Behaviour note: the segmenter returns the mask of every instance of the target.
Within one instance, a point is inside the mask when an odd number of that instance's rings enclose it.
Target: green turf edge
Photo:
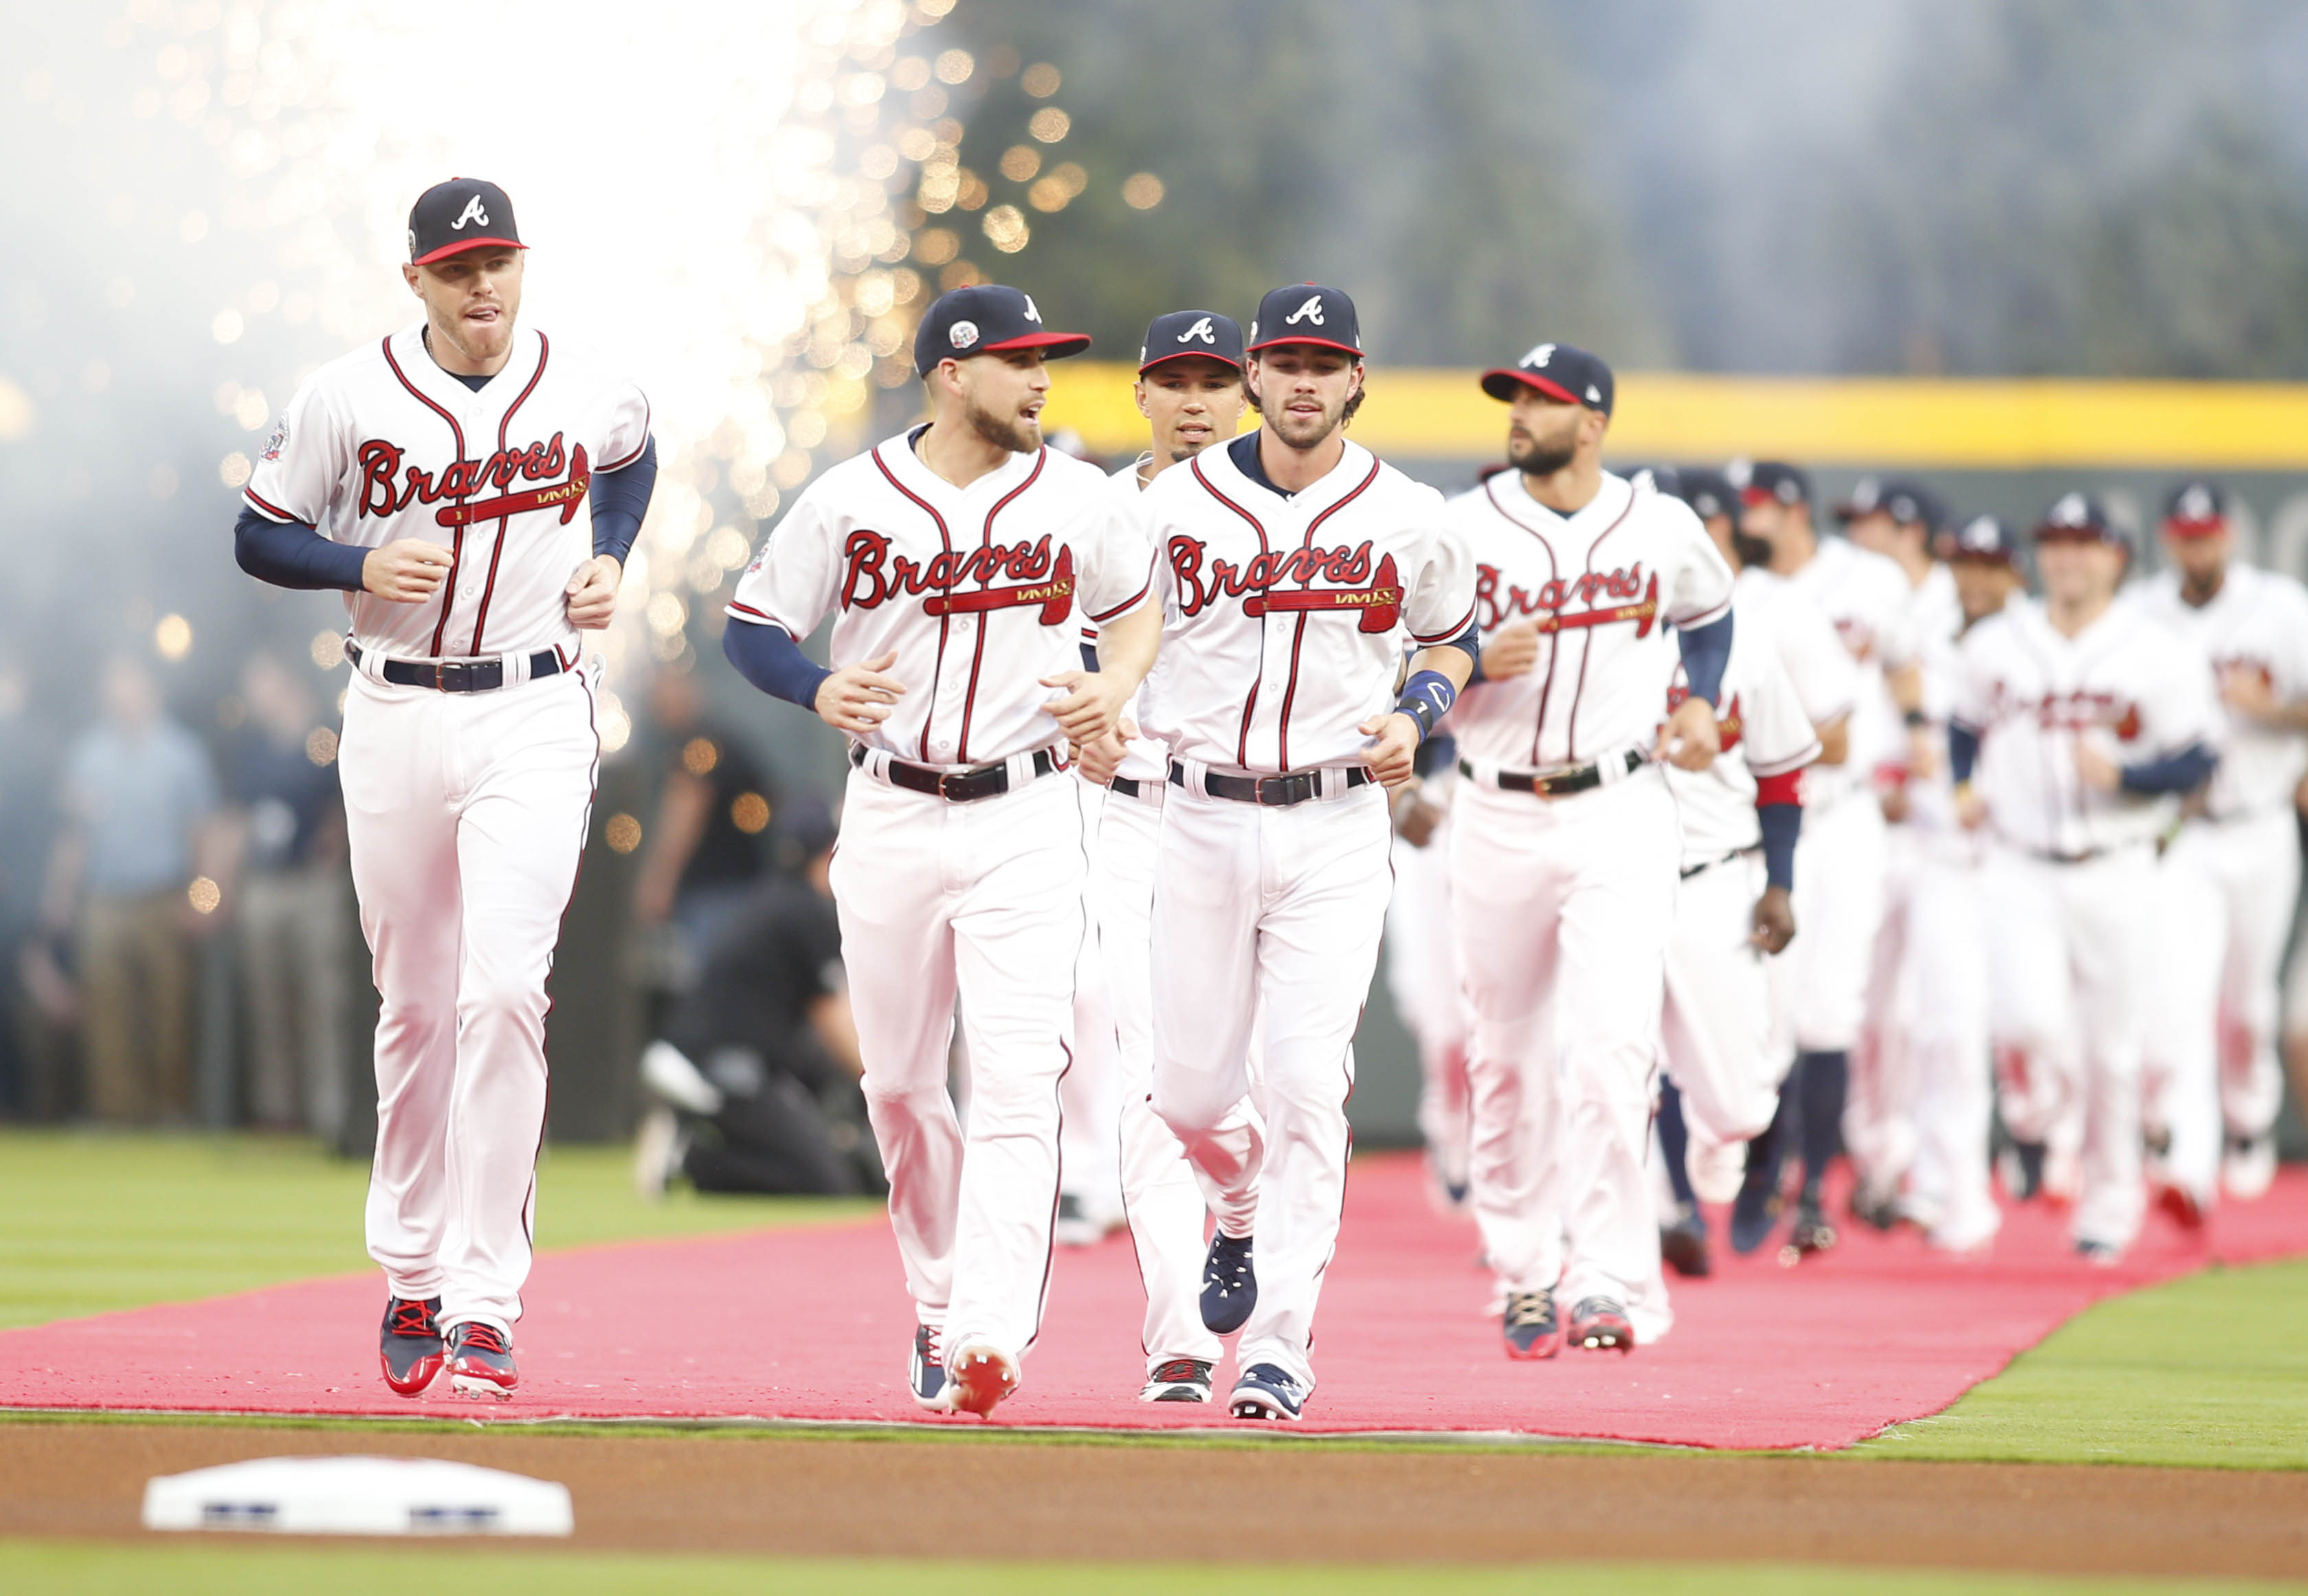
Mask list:
[[[1899,1596],[2261,1596],[2308,1591],[2296,1582],[2086,1577],[1804,1564],[1540,1563],[1514,1566],[1313,1565],[1262,1563],[1127,1565],[1053,1562],[796,1558],[582,1552],[547,1543],[387,1547],[371,1541],[335,1546],[255,1544],[237,1537],[222,1544],[94,1545],[77,1542],[0,1541],[0,1583],[12,1592],[52,1596],[126,1590],[166,1590],[173,1596],[258,1596],[327,1588],[332,1596],[395,1596],[445,1580],[484,1581],[488,1591],[573,1596],[674,1588],[690,1596],[770,1596],[840,1590],[847,1596],[1042,1596],[1092,1591],[1123,1596],[1193,1591],[1200,1596],[1365,1596],[1398,1592],[1434,1592],[1435,1596],[1527,1596],[1539,1582],[1610,1591],[1619,1596],[1834,1596],[1861,1589]]]

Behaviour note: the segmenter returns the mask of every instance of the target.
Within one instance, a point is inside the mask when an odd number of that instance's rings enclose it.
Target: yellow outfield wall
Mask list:
[[[2278,470],[2308,468],[2308,384],[2126,381],[1765,377],[1633,371],[1622,375],[1609,452],[1619,460],[1717,461],[1741,455],[1787,458],[1809,464],[2005,470],[2076,466]],[[1467,460],[1503,455],[1504,407],[1480,393],[1475,370],[1373,367],[1366,402],[1352,427],[1355,438],[1382,455]],[[1116,456],[1143,449],[1146,427],[1132,401],[1132,369],[1121,364],[1069,361],[1055,364],[1046,430],[1076,429],[1097,453]]]

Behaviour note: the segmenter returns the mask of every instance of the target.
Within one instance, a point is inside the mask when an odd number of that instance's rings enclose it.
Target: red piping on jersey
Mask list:
[[[1530,757],[1533,767],[1538,765],[1553,680],[1561,650],[1561,636],[1557,634],[1549,637],[1546,674],[1543,680]],[[1499,498],[1492,479],[1485,481],[1485,492],[1497,512],[1511,523],[1522,529],[1537,539],[1548,556],[1550,567],[1550,582],[1559,581],[1559,564],[1548,535],[1541,529],[1522,521],[1512,513]]]
[[[929,745],[930,732],[935,718],[936,695],[952,617],[950,614],[939,617],[938,652],[926,710],[917,757],[926,763],[930,760]],[[950,556],[952,551],[951,535],[943,516],[926,501],[900,482],[883,458],[879,445],[870,453],[875,465],[891,487],[931,517],[940,534],[943,551]]]
[[[256,509],[276,520],[285,522],[295,522],[299,519],[266,501],[250,490],[244,489],[244,496]]]
[[[477,657],[481,654],[483,634],[510,519],[500,516],[483,595],[473,634],[470,653]],[[540,349],[538,363],[530,380],[501,418],[497,448],[500,458],[504,453],[510,421],[538,384],[549,359],[549,341],[542,332],[538,334]],[[573,466],[573,479],[584,474]]]
[[[1263,677],[1265,615],[1259,616],[1261,633],[1259,669],[1244,703],[1239,734],[1236,763],[1247,769],[1247,738]],[[1197,455],[1187,462],[1194,477],[1212,496],[1246,522],[1259,538],[1262,556],[1269,552],[1267,537],[1262,523],[1245,509],[1228,498],[1210,483]]]
[[[614,472],[633,463],[649,446],[652,413],[644,394],[644,423],[642,432],[642,441],[629,455],[617,462],[598,467],[599,470]]]
[[[1563,758],[1577,763],[1579,756],[1579,704],[1587,695],[1587,658],[1595,651],[1595,631],[1589,626],[1579,641],[1579,685],[1571,692],[1571,721],[1564,729]],[[1627,507],[1620,512],[1617,519],[1595,535],[1595,541],[1587,545],[1587,569],[1580,574],[1591,576],[1595,574],[1595,551],[1603,547],[1603,540],[1626,524],[1627,517],[1635,513],[1635,496],[1632,491],[1627,494]]]
[[[1287,773],[1291,769],[1287,750],[1287,727],[1299,668],[1301,649],[1309,615],[1303,610],[1297,617],[1292,644],[1290,671],[1278,720],[1279,769]],[[1379,474],[1379,463],[1374,457],[1369,472],[1358,485],[1311,519],[1302,538],[1301,550],[1310,548],[1313,536],[1323,522],[1365,492]],[[1313,574],[1311,569],[1302,580],[1302,588],[1311,588]]]
[[[466,452],[461,426],[453,415],[421,392],[408,377],[392,351],[390,335],[381,341],[381,350],[389,367],[406,391],[450,426],[455,442],[458,465],[463,464]],[[431,646],[432,656],[439,659],[444,629],[453,601],[464,531],[461,525],[455,529],[452,539],[452,565],[442,586],[442,608]],[[477,483],[451,496],[461,501],[469,497]]]
[[[955,762],[967,764],[969,759],[969,748],[975,695],[987,634],[992,628],[993,617],[989,614],[982,617],[977,626],[977,635],[971,663]],[[1043,470],[1047,455],[1046,445],[1037,453],[1034,466],[1026,479],[995,503],[987,512],[981,529],[981,549],[990,545],[992,525],[1002,511],[1035,484]],[[981,591],[990,585],[992,572],[980,575]]]

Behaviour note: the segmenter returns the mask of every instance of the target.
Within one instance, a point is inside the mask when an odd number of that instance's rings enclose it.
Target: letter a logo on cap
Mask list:
[[[1556,346],[1549,342],[1537,345],[1525,356],[1520,363],[1523,367],[1543,368],[1548,365]]]
[[[1325,325],[1322,300],[1319,294],[1312,296],[1295,311],[1285,318],[1285,324],[1296,325],[1303,319],[1316,326]]]
[[[1025,302],[1025,312],[1028,319],[1038,324],[1042,319],[1032,298],[1029,295],[1021,295]]]
[[[1204,316],[1178,335],[1176,341],[1181,345],[1196,341],[1215,347],[1214,330],[1210,317]]]
[[[469,197],[466,205],[459,217],[452,225],[452,230],[461,230],[469,222],[476,222],[485,228],[491,224],[484,206],[482,198],[478,193]]]

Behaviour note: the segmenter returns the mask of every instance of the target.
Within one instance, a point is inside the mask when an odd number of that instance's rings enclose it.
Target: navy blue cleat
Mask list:
[[[426,1300],[389,1298],[381,1336],[382,1367],[388,1386],[399,1395],[413,1398],[423,1393],[437,1376],[445,1362],[445,1344],[436,1322],[442,1301],[437,1296]]]
[[[1624,1308],[1613,1298],[1596,1297],[1581,1299],[1572,1310],[1568,1335],[1572,1344],[1591,1350],[1616,1350],[1623,1354],[1632,1350],[1636,1341]]]
[[[1554,1357],[1562,1348],[1562,1327],[1551,1289],[1509,1294],[1502,1324],[1509,1358],[1520,1360],[1537,1360]]]
[[[1201,1315],[1208,1330],[1224,1335],[1240,1330],[1254,1310],[1258,1293],[1253,1261],[1253,1238],[1247,1236],[1235,1239],[1219,1231],[1213,1236],[1206,1259],[1201,1298]]]
[[[929,1326],[917,1324],[909,1361],[909,1384],[915,1402],[924,1409],[942,1411],[947,1407],[946,1374],[943,1361],[939,1331]]]
[[[446,1350],[452,1393],[457,1396],[478,1400],[502,1401],[510,1399],[518,1385],[518,1373],[509,1341],[504,1333],[489,1324],[469,1321],[455,1324],[448,1333]]]
[[[1242,1372],[1230,1395],[1230,1414],[1237,1419],[1296,1420],[1299,1418],[1307,1390],[1296,1378],[1274,1364],[1260,1362]]]

